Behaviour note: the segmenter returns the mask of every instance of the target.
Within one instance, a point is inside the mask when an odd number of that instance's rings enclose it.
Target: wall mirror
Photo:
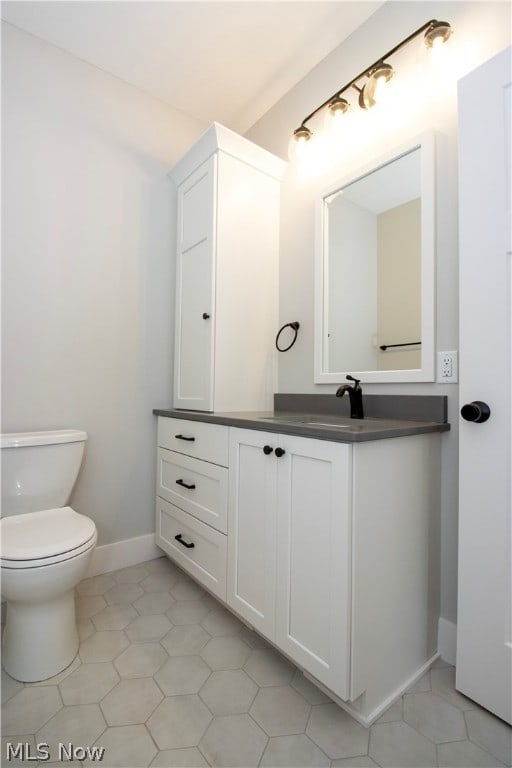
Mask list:
[[[396,149],[331,187],[321,195],[318,213],[318,236],[316,258],[315,315],[315,383],[339,383],[348,372],[366,382],[434,381],[434,294],[434,136],[424,135]]]

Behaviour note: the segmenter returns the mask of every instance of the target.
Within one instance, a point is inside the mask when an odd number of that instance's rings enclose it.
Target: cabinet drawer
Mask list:
[[[157,498],[156,511],[156,543],[181,567],[199,582],[224,601],[226,600],[226,585],[227,537],[161,498]]]
[[[158,448],[158,454],[157,495],[158,495],[223,533],[227,533],[227,504],[228,470],[223,467],[162,448]]]
[[[228,426],[174,418],[158,417],[158,446],[223,466],[228,467]]]

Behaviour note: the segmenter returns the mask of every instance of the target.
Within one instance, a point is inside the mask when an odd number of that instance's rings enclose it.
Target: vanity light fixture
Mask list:
[[[423,34],[425,44],[427,48],[434,48],[445,43],[453,33],[450,23],[433,19],[427,22],[354,78],[308,115],[294,132],[290,140],[289,149],[290,160],[299,160],[304,152],[314,133],[305,125],[323,109],[327,108],[326,124],[336,124],[350,108],[350,103],[341,96],[351,89],[358,92],[358,104],[360,108],[367,110],[377,103],[381,90],[392,78],[394,74],[393,68],[386,60],[392,56],[418,36]],[[363,78],[367,78],[363,84],[359,84]]]

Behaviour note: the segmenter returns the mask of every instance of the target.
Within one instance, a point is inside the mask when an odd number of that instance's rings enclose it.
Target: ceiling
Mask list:
[[[383,4],[379,2],[306,0],[217,2],[200,0],[147,2],[68,0],[10,1],[2,2],[2,19],[52,44],[209,124],[215,120],[243,133],[289,90]]]

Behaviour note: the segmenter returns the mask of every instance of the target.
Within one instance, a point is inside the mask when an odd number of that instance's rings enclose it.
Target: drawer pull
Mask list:
[[[279,447],[275,449],[275,454],[278,458],[284,455],[285,454],[285,450]]]
[[[188,437],[181,434],[177,434],[179,435],[175,435],[175,437],[176,439],[180,439],[186,441],[195,441],[195,437]]]
[[[176,538],[174,539],[180,543],[180,544],[189,549],[195,547],[195,545],[193,542],[189,543],[185,542],[182,538],[182,534],[178,534],[173,538]]]
[[[263,448],[263,451],[265,455],[268,455],[272,453],[273,452],[273,448],[271,446],[267,445],[266,444]]]
[[[193,490],[197,487],[196,486],[195,484],[189,484],[185,483],[182,479],[178,479],[175,483],[187,489]]]

